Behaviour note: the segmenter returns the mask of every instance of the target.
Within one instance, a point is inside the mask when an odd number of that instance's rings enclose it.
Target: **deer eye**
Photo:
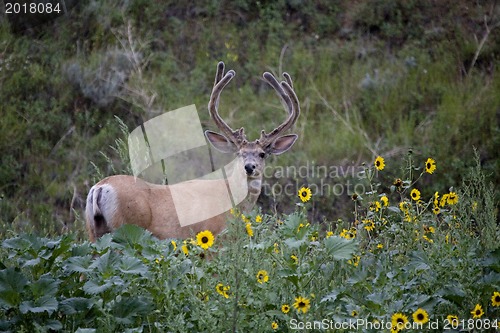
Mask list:
[[[264,158],[265,157],[265,153],[263,152],[262,152],[259,154],[260,158]]]

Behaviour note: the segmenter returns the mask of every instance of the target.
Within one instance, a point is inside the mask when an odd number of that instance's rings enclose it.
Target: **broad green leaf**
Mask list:
[[[97,269],[98,272],[105,276],[113,276],[115,271],[115,266],[118,262],[121,256],[115,252],[111,250],[96,258],[92,264],[88,267],[92,270]]]
[[[291,249],[295,249],[298,248],[303,245],[306,241],[307,240],[299,239],[289,238],[285,240],[284,243],[286,245]]]
[[[59,307],[60,312],[66,315],[70,315],[81,312],[86,312],[93,306],[94,302],[92,299],[81,297],[75,297],[73,298],[69,298],[61,301]]]
[[[118,268],[121,272],[129,274],[138,274],[143,276],[148,273],[148,268],[142,262],[142,261],[137,258],[131,256],[125,255],[124,256],[120,261]]]
[[[93,328],[79,328],[74,332],[77,333],[93,333],[97,332],[97,330]]]
[[[415,251],[410,254],[410,260],[407,266],[409,268],[417,271],[428,270],[430,267],[428,263],[428,259],[426,254],[420,251]]]
[[[290,269],[282,269],[277,272],[278,277],[283,278],[291,282],[298,288],[298,284],[299,278],[296,272]]]
[[[149,314],[153,307],[150,301],[146,298],[141,296],[142,297],[123,297],[118,300],[113,304],[112,311],[114,317],[117,322],[121,324],[128,325],[132,324],[135,317],[137,316]]]
[[[442,288],[436,292],[436,295],[440,296],[444,299],[454,302],[457,304],[461,304],[462,302],[466,296],[466,294],[461,285],[457,283],[452,283]]]
[[[332,237],[325,238],[323,242],[324,242],[325,247],[328,252],[333,258],[338,260],[347,259],[351,259],[354,253],[357,249],[357,243],[352,240],[348,240],[338,236],[330,236]]]
[[[86,273],[90,271],[90,266],[92,262],[92,258],[91,254],[86,256],[76,256],[68,258],[64,267],[65,270],[71,272],[71,273],[75,272],[80,273]]]
[[[326,302],[335,302],[339,294],[339,292],[338,291],[334,291],[324,296],[320,301],[321,303]]]
[[[62,323],[60,321],[52,319],[49,319],[43,322],[43,327],[44,329],[48,329],[54,331],[58,331],[62,329],[63,327]]]
[[[130,248],[134,248],[138,245],[144,245],[147,241],[151,240],[152,236],[150,232],[142,228],[135,225],[126,224],[122,226],[115,231],[113,235],[113,241],[119,244],[125,245]]]
[[[84,292],[91,295],[96,295],[101,293],[109,289],[113,286],[113,284],[110,280],[102,281],[105,283],[99,284],[96,282],[91,280],[86,282],[83,287]]]
[[[29,312],[34,313],[38,313],[47,312],[51,314],[58,309],[58,303],[56,299],[52,296],[44,296],[32,301],[25,301],[20,304],[19,308],[21,313],[25,314]]]
[[[28,280],[24,276],[23,274],[19,272],[12,268],[8,268],[0,271],[0,307],[9,309],[18,305],[21,301],[21,293],[26,285],[28,284]]]
[[[61,282],[60,280],[55,279],[48,274],[46,274],[41,276],[38,280],[30,284],[29,286],[35,298],[38,298],[44,296],[55,296],[58,291],[58,287]]]
[[[31,242],[26,239],[22,238],[18,236],[13,238],[7,239],[2,242],[2,247],[9,249],[12,249],[22,251],[26,250],[31,246]]]

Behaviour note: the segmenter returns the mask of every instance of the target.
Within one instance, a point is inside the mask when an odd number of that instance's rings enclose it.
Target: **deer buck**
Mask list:
[[[215,236],[226,227],[226,212],[189,226],[181,226],[172,197],[173,188],[189,191],[201,182],[224,182],[227,180],[193,180],[173,185],[162,185],[152,184],[133,176],[125,175],[115,175],[103,179],[91,188],[87,197],[85,213],[87,231],[92,242],[106,233],[112,232],[123,224],[134,224],[148,230],[155,236],[161,239],[170,238],[186,238],[202,230],[210,230]],[[294,91],[291,76],[287,73],[283,73],[284,79],[281,83],[269,72],[264,72],[263,77],[274,89],[280,98],[287,112],[287,117],[285,121],[269,133],[262,130],[260,138],[254,141],[248,141],[243,127],[234,131],[220,116],[218,110],[220,94],[236,74],[232,69],[224,74],[224,62],[219,62],[208,107],[209,113],[221,133],[205,130],[205,136],[214,148],[224,153],[232,153],[236,155],[247,182],[246,198],[237,206],[241,211],[248,212],[253,208],[261,192],[263,172],[266,158],[271,155],[280,155],[292,147],[298,136],[295,134],[281,135],[295,124],[300,113],[299,101]],[[203,207],[203,202],[186,202],[189,208],[196,212]],[[201,188],[211,189],[209,195],[213,197],[220,195],[212,184]]]

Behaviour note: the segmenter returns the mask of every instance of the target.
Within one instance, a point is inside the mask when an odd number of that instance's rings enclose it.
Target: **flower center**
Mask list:
[[[204,236],[204,238],[203,236],[201,240],[202,242],[203,243],[208,243],[208,237]]]

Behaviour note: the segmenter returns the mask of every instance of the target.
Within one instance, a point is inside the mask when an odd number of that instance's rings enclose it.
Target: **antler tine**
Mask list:
[[[218,109],[220,97],[221,92],[232,79],[235,75],[235,70],[229,70],[225,75],[224,72],[225,66],[222,61],[218,63],[217,68],[214,85],[208,106],[209,112],[211,117],[219,129],[228,139],[237,144],[245,140],[244,129],[234,130],[225,122],[219,114]]]
[[[284,72],[283,74],[283,78],[284,77],[286,81],[293,90],[293,82],[290,75],[286,72]]]
[[[282,81],[281,85],[272,74],[266,71],[263,75],[264,79],[273,87],[282,101],[288,113],[287,119],[267,135],[263,129],[259,141],[265,145],[272,143],[276,139],[278,135],[292,127],[296,121],[300,113],[300,107],[298,99],[293,89],[293,83],[289,73],[282,73],[286,81]]]

